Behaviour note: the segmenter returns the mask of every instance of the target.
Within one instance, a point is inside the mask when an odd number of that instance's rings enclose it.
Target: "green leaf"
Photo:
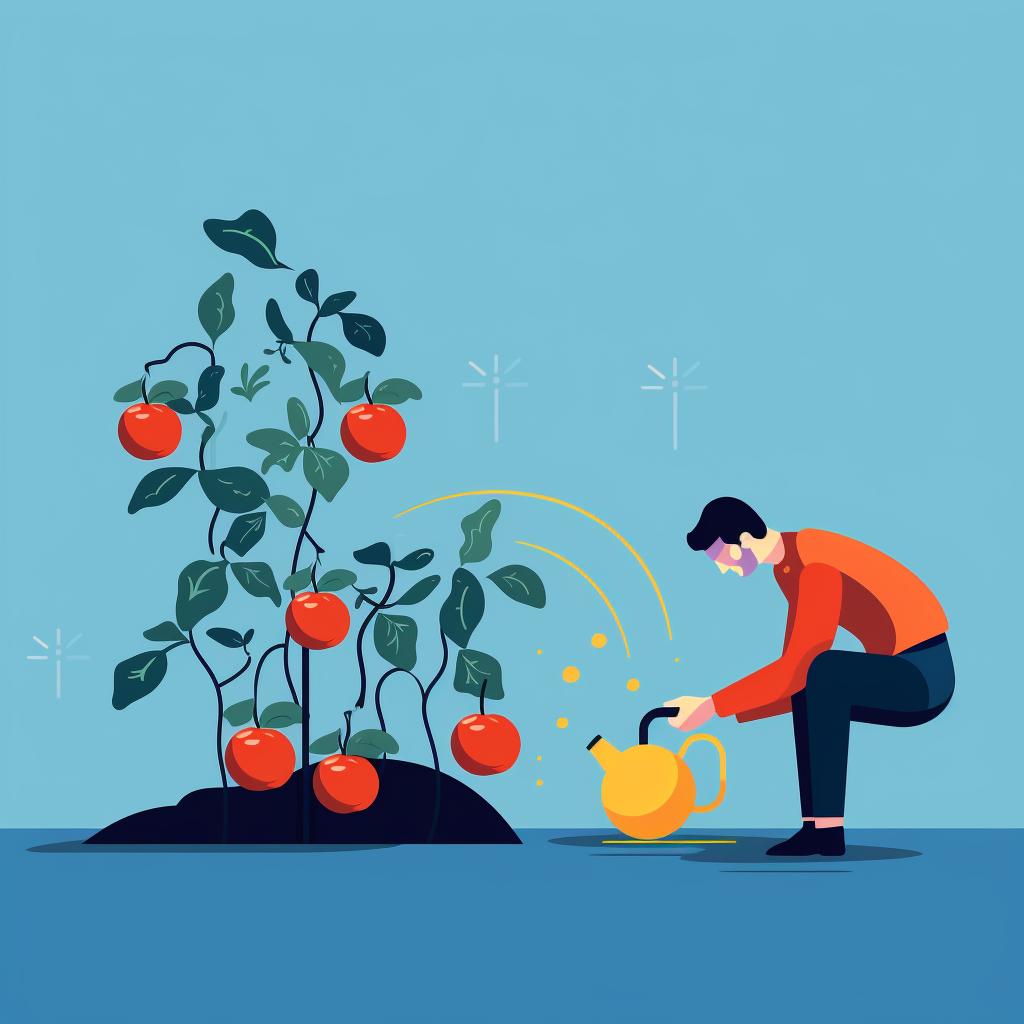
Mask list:
[[[399,745],[396,739],[386,732],[378,729],[367,729],[358,731],[351,736],[346,746],[346,754],[375,760],[384,753],[393,755],[399,753]]]
[[[283,701],[270,704],[259,714],[260,727],[282,729],[299,723],[302,718],[302,711],[298,704],[290,701]]]
[[[424,568],[433,560],[434,552],[432,549],[422,548],[413,551],[394,563],[396,568],[407,570],[416,570]]]
[[[339,731],[335,730],[317,739],[309,745],[309,753],[319,755],[329,755],[337,752],[340,748],[340,738]]]
[[[220,396],[220,387],[225,371],[224,367],[219,365],[212,365],[205,368],[200,375],[197,387],[197,397],[195,403],[195,412],[208,411],[218,404]]]
[[[341,402],[340,391],[345,370],[345,360],[341,352],[333,346],[323,342],[312,341],[297,343],[293,346],[294,350],[325,383],[335,400]]]
[[[319,447],[314,448],[306,447],[303,451],[303,469],[305,477],[310,486],[319,492],[328,502],[332,501],[347,481],[349,474],[349,467],[343,456],[338,452]]]
[[[133,514],[143,508],[154,507],[164,504],[176,496],[197,471],[195,469],[184,467],[163,467],[147,474],[138,484],[128,505],[128,514]]]
[[[465,648],[468,644],[472,634],[482,618],[485,606],[484,592],[477,578],[468,570],[459,567],[453,574],[451,591],[440,610],[440,626],[445,635],[460,647]]]
[[[386,345],[386,337],[384,329],[380,323],[372,317],[363,314],[353,313],[340,313],[344,333],[349,342],[355,347],[378,357],[383,353]]]
[[[251,548],[261,539],[265,531],[266,515],[264,511],[242,514],[233,521],[224,541],[224,546],[241,557],[246,555]]]
[[[353,552],[353,559],[362,564],[378,565],[388,567],[391,563],[391,555],[390,548],[386,543],[380,542]]]
[[[207,630],[207,636],[215,642],[227,648],[237,649],[243,647],[245,642],[241,634],[232,629],[220,627],[216,627]]]
[[[254,635],[254,628],[249,628],[246,632],[243,637],[243,643],[246,644],[250,643]]]
[[[276,232],[270,220],[259,210],[248,210],[235,220],[208,219],[203,223],[204,230],[212,242],[224,251],[240,255],[258,267],[266,269],[289,268],[278,260],[276,253]]]
[[[186,398],[171,399],[165,404],[180,415],[189,415],[195,413],[196,410],[191,401]]]
[[[230,513],[242,513],[252,511],[259,507],[269,495],[269,489],[261,476],[252,470],[245,467],[237,466],[199,472],[199,481],[204,492],[212,504]]]
[[[297,293],[300,297],[318,307],[320,302],[318,297],[319,282],[318,275],[315,269],[308,269],[298,276],[295,286]]]
[[[432,575],[419,580],[394,602],[397,605],[410,605],[418,603],[429,597],[440,582],[441,577],[437,575]]]
[[[183,641],[187,639],[174,623],[170,621],[164,621],[158,625],[147,630],[143,634],[144,638],[156,642],[176,642]]]
[[[162,650],[154,650],[138,654],[118,664],[114,671],[112,705],[116,710],[122,710],[153,691],[164,678],[167,668],[167,656]]]
[[[239,727],[245,725],[253,719],[253,709],[254,703],[251,697],[231,705],[226,708],[223,714],[224,719],[228,721],[232,726]]]
[[[511,564],[494,571],[487,577],[504,593],[517,602],[536,608],[543,608],[546,603],[546,594],[543,582],[535,571],[524,565]]]
[[[359,402],[365,400],[365,384],[369,373],[367,372],[362,377],[351,380],[342,385],[338,390],[336,398],[342,404]]]
[[[156,383],[148,389],[148,400],[150,404],[168,404],[169,401],[183,398],[188,392],[187,385],[179,381],[169,380]]]
[[[374,644],[381,657],[396,667],[407,670],[414,668],[416,660],[417,623],[412,619],[406,616],[379,613],[374,620]]]
[[[483,652],[469,649],[458,651],[453,682],[455,690],[479,696],[484,682],[486,679],[486,699],[502,699],[504,696],[501,665],[495,658]]]
[[[346,569],[333,569],[324,573],[322,577],[318,578],[317,585],[317,590],[334,592],[341,591],[356,582],[356,574]]]
[[[233,275],[225,273],[202,294],[198,304],[198,317],[201,325],[214,345],[218,339],[233,324],[235,313],[232,300],[234,283]]]
[[[311,573],[312,565],[303,569],[299,570],[285,579],[283,583],[283,588],[290,591],[302,591],[311,588]]]
[[[501,512],[501,503],[496,499],[490,499],[477,510],[463,518],[461,525],[464,536],[464,541],[460,549],[460,564],[480,562],[490,555],[492,548],[492,530]]]
[[[257,597],[268,598],[278,607],[281,603],[281,595],[271,567],[266,562],[232,562],[231,567],[233,574],[246,591]]]
[[[293,397],[287,401],[287,415],[290,429],[297,439],[302,440],[308,436],[311,426],[311,421],[308,411],[300,399]]]
[[[335,293],[327,297],[320,308],[320,317],[326,317],[341,313],[356,297],[356,293],[352,291],[344,291],[346,292]]]
[[[288,496],[284,495],[272,495],[266,499],[266,504],[281,524],[289,528],[300,528],[304,519],[304,511],[298,503]]]
[[[199,560],[188,565],[179,576],[176,606],[176,618],[178,626],[184,631],[192,630],[203,618],[217,610],[225,602],[228,592],[225,561],[214,562]]]
[[[113,401],[121,403],[133,403],[142,399],[142,386],[143,380],[141,377],[138,381],[134,381],[119,388],[113,395]]]
[[[265,315],[268,326],[277,340],[282,341],[293,341],[293,335],[282,315],[279,305],[275,299],[271,298],[266,305]]]
[[[246,362],[241,369],[241,387],[231,387],[232,393],[239,395],[251,403],[258,391],[269,385],[269,381],[263,381],[259,379],[269,372],[269,365],[265,364],[260,366],[249,378],[248,373],[248,365]],[[275,351],[271,348],[270,353]]]
[[[302,448],[293,436],[285,431],[274,428],[263,428],[246,434],[246,439],[250,444],[268,453],[261,466],[261,470],[265,475],[274,465],[281,466],[286,473],[292,469],[301,452]]]
[[[403,403],[408,400],[422,400],[422,391],[418,386],[407,380],[396,378],[392,378],[379,383],[373,390],[371,398],[373,403],[395,406]]]

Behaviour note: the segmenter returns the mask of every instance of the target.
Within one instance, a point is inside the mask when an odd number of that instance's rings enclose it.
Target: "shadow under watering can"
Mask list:
[[[602,804],[611,823],[623,833],[635,839],[650,840],[664,838],[682,826],[691,813],[708,812],[718,807],[724,799],[726,790],[726,758],[723,746],[716,737],[703,733],[695,734],[686,739],[677,755],[663,747],[649,743],[648,735],[651,723],[658,718],[675,716],[678,709],[661,707],[649,711],[640,722],[639,744],[622,751],[598,734],[587,746],[605,772],[601,789]],[[714,799],[708,804],[696,805],[696,787],[692,772],[683,759],[691,746],[698,741],[711,742],[719,753],[719,789]]]

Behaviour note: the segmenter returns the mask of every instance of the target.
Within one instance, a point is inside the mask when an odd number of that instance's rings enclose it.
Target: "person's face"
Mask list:
[[[750,576],[760,563],[752,550],[737,544],[725,544],[721,539],[717,539],[705,552],[712,559],[722,574],[734,572],[743,577]]]

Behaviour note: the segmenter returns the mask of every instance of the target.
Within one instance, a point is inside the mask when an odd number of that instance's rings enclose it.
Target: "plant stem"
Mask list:
[[[347,747],[351,734],[351,725],[352,711],[349,710],[344,713],[346,724],[344,736],[341,743],[341,753],[346,756],[347,753]]]
[[[371,393],[369,389],[368,384],[369,373],[364,374],[363,383],[363,388],[365,397],[368,404],[372,404]]]
[[[218,684],[221,689],[241,676],[246,672],[252,661],[251,655],[247,654],[246,661],[240,669],[232,675]]]
[[[217,702],[217,722],[216,739],[217,755],[222,787],[222,842],[227,842],[228,830],[228,787],[223,752],[223,714],[224,710],[223,699],[216,675],[200,651],[195,641],[193,632],[190,628],[188,632],[188,640],[194,654],[208,675],[213,685]]]
[[[440,636],[442,648],[442,658],[439,668],[426,688],[422,700],[422,714],[425,730],[427,734],[434,760],[435,774],[435,801],[432,822],[428,838],[428,843],[433,841],[439,821],[441,798],[441,779],[437,753],[429,723],[428,714],[428,700],[430,695],[437,683],[442,677],[447,667],[449,652],[447,638],[441,629]]]
[[[255,726],[259,729],[258,708],[258,689],[260,674],[267,658],[275,651],[279,649],[285,650],[285,643],[280,643],[271,646],[264,651],[259,660],[256,668],[253,687],[253,718]]]
[[[282,657],[284,674],[294,703],[299,704],[299,700],[291,675],[288,655],[291,641],[290,635],[286,631],[284,644],[282,645],[283,651]]]
[[[311,785],[310,757],[309,748],[310,741],[309,692],[310,675],[309,660],[309,649],[303,646],[301,665],[302,711],[301,743],[302,747],[302,843],[310,843],[311,807],[310,803]]]
[[[214,541],[214,530],[220,511],[220,507],[215,507],[213,514],[210,521],[208,532],[208,545],[211,556],[216,553]],[[222,547],[222,558],[223,556],[223,545]]]
[[[486,677],[482,682],[479,701],[480,713],[482,717],[485,713],[485,708],[484,704],[485,698],[485,693],[488,680]]]
[[[179,344],[173,348],[166,356],[161,359],[152,360],[144,364],[144,374],[148,375],[152,367],[165,364],[171,360],[175,354],[184,349],[192,347],[201,349],[207,353],[210,359],[211,366],[216,365],[216,361],[214,353],[211,347],[201,342],[185,342]]]
[[[381,731],[386,731],[386,726],[382,706],[381,695],[384,682],[393,675],[400,674],[404,674],[410,676],[416,683],[421,693],[421,698],[425,691],[422,683],[416,674],[408,670],[400,668],[394,667],[385,672],[379,679],[375,689],[375,706]],[[386,752],[382,757],[387,757]]]
[[[365,618],[358,633],[356,646],[357,660],[360,676],[360,688],[358,697],[354,708],[361,709],[365,703],[367,688],[367,678],[365,662],[363,651],[363,643],[365,634],[370,622],[381,608],[385,605],[394,588],[396,577],[394,565],[389,565],[389,581],[384,595],[380,603],[369,601],[373,606]]]

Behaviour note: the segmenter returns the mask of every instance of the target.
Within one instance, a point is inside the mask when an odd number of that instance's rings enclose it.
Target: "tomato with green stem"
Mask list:
[[[479,713],[465,717],[456,724],[451,736],[451,749],[454,758],[463,769],[472,774],[482,776],[498,774],[508,770],[515,764],[521,749],[521,738],[516,726],[505,716],[485,713],[485,695],[487,683],[486,678],[481,685]]]
[[[346,729],[340,753],[325,758],[318,763],[313,781],[314,792],[321,805],[332,812],[340,814],[355,813],[366,809],[373,804],[378,795],[380,786],[378,774],[371,761],[364,757],[346,754],[351,730],[351,711],[345,711]]]

